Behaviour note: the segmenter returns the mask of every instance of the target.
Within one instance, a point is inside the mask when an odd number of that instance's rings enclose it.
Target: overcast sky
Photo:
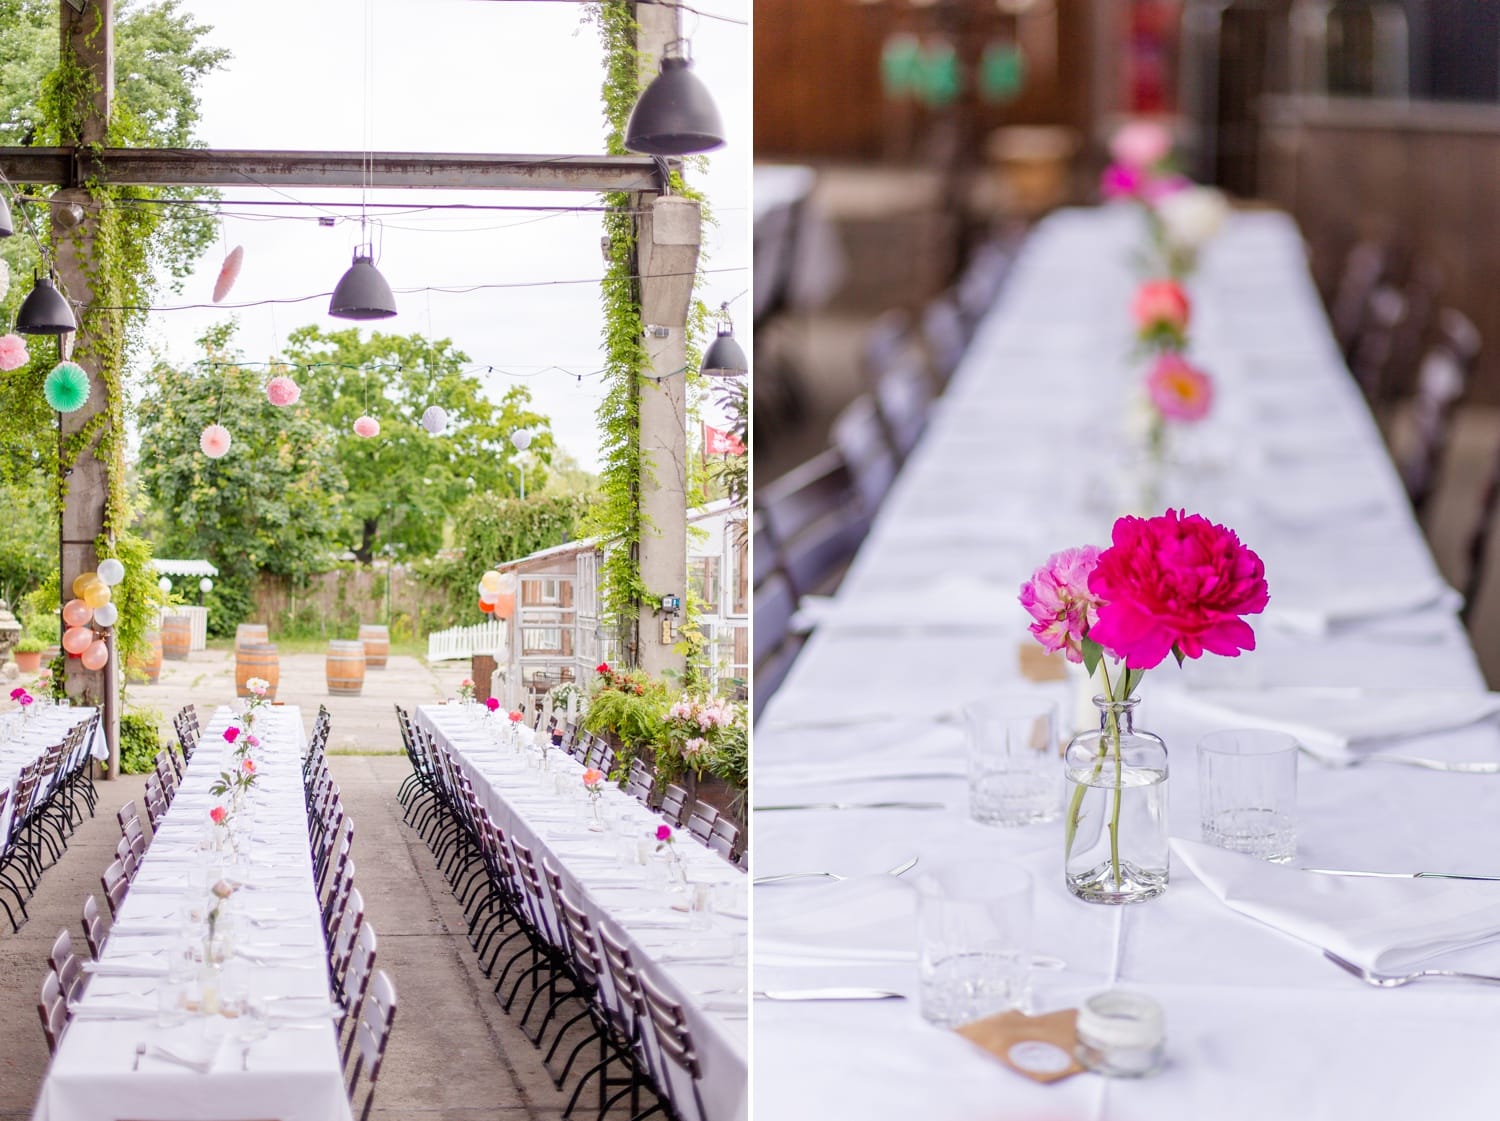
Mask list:
[[[453,152],[596,154],[602,152],[601,53],[596,27],[582,23],[582,5],[551,0],[182,0],[181,7],[214,30],[209,39],[235,56],[202,86],[201,139],[213,147]],[[398,314],[375,329],[450,338],[477,363],[496,368],[485,380],[495,398],[516,382],[529,386],[537,409],[551,416],[559,443],[589,470],[598,468],[593,412],[600,397],[600,329],[601,221],[598,213],[431,211],[382,215],[378,266],[397,293]],[[223,189],[226,200],[304,202],[307,207],[226,207],[222,246],[210,252],[179,295],[163,294],[158,304],[208,303],[225,250],[243,245],[244,269],[226,304],[328,293],[348,266],[359,237],[358,211],[318,209],[317,203],[360,198],[357,190],[234,188]],[[706,231],[708,282],[700,294],[713,308],[726,299],[748,335],[750,134],[749,27],[684,12],[683,31],[691,39],[695,70],[708,86],[723,116],[729,141],[695,184],[705,191],[719,225]],[[237,316],[239,345],[249,360],[266,360],[291,329],[311,322],[330,329],[351,325],[327,316],[327,297],[290,305],[153,312],[148,342],[181,363],[199,356],[193,341],[211,324]],[[596,206],[596,195],[559,193],[392,191],[370,192],[370,202]],[[701,11],[747,20],[750,0],[693,0]],[[479,284],[538,284],[461,294],[401,290]],[[366,98],[366,26],[370,27],[373,98]],[[320,212],[340,217],[333,229],[316,224]]]

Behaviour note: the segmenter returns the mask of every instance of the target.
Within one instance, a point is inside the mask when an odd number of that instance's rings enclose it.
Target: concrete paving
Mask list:
[[[555,1089],[538,1052],[498,1004],[467,940],[465,919],[422,839],[403,824],[395,793],[408,770],[391,715],[391,706],[447,696],[466,673],[465,663],[452,663],[433,674],[418,659],[398,658],[377,678],[372,670],[361,698],[328,698],[323,687],[321,655],[294,655],[282,658],[282,700],[303,705],[308,725],[321,700],[333,711],[332,747],[369,754],[336,754],[329,763],[355,827],[356,882],[379,937],[377,966],[389,972],[398,992],[398,1015],[371,1118],[556,1121],[567,1097]],[[114,811],[128,799],[141,797],[142,777],[100,783],[99,815],[79,828],[61,862],[47,871],[29,908],[32,919],[13,935],[0,914],[0,1040],[0,1121],[29,1118],[49,1059],[35,1008],[47,953],[59,929],[66,926],[82,946],[79,915],[86,894],[103,895],[98,881],[119,836]],[[169,663],[160,685],[132,687],[132,704],[150,704],[168,714],[189,699],[206,712],[232,695],[233,655],[210,651],[185,663]],[[576,1116],[590,1115],[585,1104]]]

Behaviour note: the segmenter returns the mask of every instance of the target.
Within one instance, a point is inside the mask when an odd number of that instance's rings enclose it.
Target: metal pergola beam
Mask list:
[[[217,186],[422,188],[460,190],[519,190],[597,192],[663,192],[660,165],[650,156],[536,155],[450,153],[372,153],[282,150],[0,147],[0,170],[11,183],[79,186],[91,180],[114,186]]]

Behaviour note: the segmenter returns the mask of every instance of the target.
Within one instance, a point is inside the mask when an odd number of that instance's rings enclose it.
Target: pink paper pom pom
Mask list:
[[[7,334],[0,337],[0,370],[7,371],[12,371],[26,364],[30,360],[25,341],[22,337],[16,334]]]
[[[296,403],[300,397],[300,388],[291,378],[284,376],[278,376],[271,379],[266,388],[267,397],[274,406],[281,407],[289,406]]]
[[[374,418],[367,416],[361,416],[354,422],[353,429],[356,435],[366,438],[378,436],[380,429],[379,423]]]
[[[216,459],[225,455],[231,446],[231,434],[224,426],[213,424],[204,428],[200,437],[200,448],[207,457]]]
[[[243,250],[242,246],[236,246],[227,255],[222,265],[214,287],[212,298],[214,303],[220,303],[230,292],[240,272],[243,258]]]

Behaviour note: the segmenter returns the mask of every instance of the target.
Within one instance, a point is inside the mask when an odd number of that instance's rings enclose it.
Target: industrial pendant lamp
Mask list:
[[[34,271],[34,287],[22,303],[17,313],[15,327],[16,333],[28,335],[60,335],[77,330],[77,321],[69,304],[56,287],[52,277],[40,278]]]
[[[331,298],[329,314],[334,317],[355,320],[380,319],[392,317],[398,313],[391,287],[373,264],[373,245],[365,244],[356,248],[351,266],[339,281]]]
[[[661,60],[659,73],[640,96],[631,114],[626,128],[625,145],[628,150],[659,156],[679,156],[716,149],[725,143],[723,125],[718,111],[706,87],[691,71],[691,62],[686,53],[687,41],[679,39],[667,44]]]
[[[746,375],[749,370],[749,363],[743,350],[734,337],[733,325],[728,315],[726,306],[722,311],[722,316],[718,324],[716,337],[704,354],[700,370],[704,376],[726,378]]]

